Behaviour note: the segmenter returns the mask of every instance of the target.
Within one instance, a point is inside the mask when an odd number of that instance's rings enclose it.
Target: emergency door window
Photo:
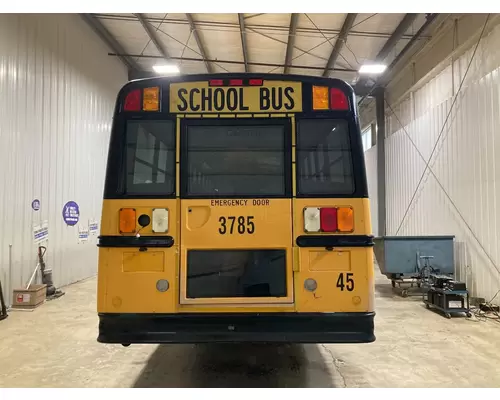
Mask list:
[[[285,126],[279,125],[268,126],[264,125],[221,125],[217,126],[199,125],[188,126],[187,135],[187,196],[209,196],[216,197],[228,195],[253,196],[285,196]]]

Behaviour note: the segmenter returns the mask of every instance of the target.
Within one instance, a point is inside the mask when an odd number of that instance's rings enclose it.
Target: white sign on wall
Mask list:
[[[89,235],[89,231],[88,227],[79,227],[78,236],[78,241],[80,242],[84,242],[88,241]]]
[[[33,234],[34,242],[35,244],[39,244],[43,242],[48,240],[48,221],[44,221],[42,224],[34,225],[33,228]]]
[[[98,229],[98,222],[94,220],[89,220],[89,234],[92,235],[97,235]]]

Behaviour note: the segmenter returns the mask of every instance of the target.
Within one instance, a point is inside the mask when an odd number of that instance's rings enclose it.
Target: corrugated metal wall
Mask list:
[[[398,105],[387,119],[386,157],[387,235],[452,234],[456,236],[456,261],[458,278],[466,281],[473,294],[490,300],[500,289],[500,244],[500,207],[497,203],[500,198],[500,60],[500,27],[496,27],[481,42],[445,128],[443,126],[473,53],[473,47],[452,63],[437,76]],[[429,164],[436,178],[428,171],[424,174],[425,164],[418,152],[428,161],[435,146],[436,148]],[[406,134],[405,129],[417,147],[417,151]],[[423,174],[422,183],[416,189]]]
[[[0,219],[1,223],[0,244],[0,274],[8,302],[11,303],[12,290],[26,283],[35,268],[37,247],[33,238],[33,225],[48,220],[49,235],[47,263],[52,269],[56,286],[62,286],[95,275],[97,254],[94,235],[88,242],[78,243],[78,229],[88,225],[88,219],[100,220],[105,160],[115,98],[120,87],[127,79],[126,70],[120,62],[107,56],[108,50],[77,15],[0,15],[0,175]],[[63,219],[63,205],[69,201],[74,201],[80,206],[80,220],[76,226],[67,226]],[[34,211],[31,204],[35,198],[41,201],[40,211]]]

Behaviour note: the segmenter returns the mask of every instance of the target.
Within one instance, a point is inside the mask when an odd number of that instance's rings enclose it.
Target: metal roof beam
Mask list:
[[[390,53],[401,39],[405,33],[411,26],[419,14],[406,14],[394,31],[388,39],[373,61],[376,63],[383,63]],[[356,84],[356,92],[364,92],[369,81],[369,78],[362,77]]]
[[[295,42],[297,23],[299,14],[295,13],[292,13],[291,16],[289,30],[287,45],[286,51],[285,62],[284,74],[289,74],[289,66],[292,61],[292,55]]]
[[[359,89],[358,95],[363,96],[358,103],[359,107],[365,100],[365,99],[373,93],[377,87],[384,87],[388,82],[394,69],[398,63],[409,51],[413,47],[417,41],[423,37],[425,33],[429,30],[432,25],[437,19],[440,14],[435,13],[433,14],[427,14],[425,22],[401,51],[391,63],[383,74],[379,78],[375,83],[370,89],[366,88],[362,93]]]
[[[242,47],[243,57],[245,68],[245,72],[249,72],[248,55],[246,39],[245,30],[245,26],[244,15],[240,13],[238,13],[239,24],[241,37]]]
[[[142,14],[138,13],[134,15],[136,16],[151,40],[159,52],[166,61],[170,61],[170,57],[167,51],[163,45],[160,41],[153,26],[150,22],[146,20],[146,17]]]
[[[357,16],[357,13],[348,13],[344,21],[343,25],[337,38],[324,70],[323,73],[323,77],[329,76],[330,68],[334,67],[335,64],[343,48],[348,36],[349,32],[351,29]]]
[[[186,57],[180,57],[172,56],[171,59],[174,60],[178,60],[198,62],[208,62],[222,64],[244,65],[244,61],[234,60],[209,59]],[[286,65],[279,63],[255,62],[248,61],[247,64],[250,65],[271,67],[282,68],[288,67],[292,67],[291,65]],[[136,58],[162,59],[162,56],[138,54],[125,54],[128,56]],[[323,71],[324,67],[315,66],[299,65],[293,65],[293,69],[294,68],[313,70],[319,70]],[[353,69],[339,68],[330,68],[330,70],[334,71],[356,73],[359,71]],[[111,53],[111,52],[107,54],[110,56],[120,56],[124,54]]]
[[[118,41],[116,39],[98,19],[91,14],[87,13],[83,13],[79,15],[91,28],[108,47],[114,52],[120,54],[125,54],[125,51]],[[122,55],[118,57],[129,70],[137,71],[142,70],[138,63],[129,56]]]
[[[396,45],[401,39],[405,33],[411,26],[419,14],[406,14],[405,16],[391,35],[386,42],[375,58],[375,62],[383,62]]]
[[[289,25],[284,26],[280,25],[266,24],[251,24],[246,21],[253,16],[245,16],[245,27],[249,29],[251,28],[255,30],[266,30],[289,31]],[[210,21],[204,20],[197,20],[196,22],[197,26],[213,27],[218,28],[239,28],[239,23]],[[392,35],[390,33],[367,31],[351,30],[349,34],[351,36],[355,36],[375,38],[388,38]],[[111,14],[95,13],[94,17],[101,19],[123,21],[135,21],[137,17],[117,14]],[[152,23],[155,22],[163,22],[175,25],[189,25],[188,21],[179,19],[156,17],[148,17],[145,19]],[[297,27],[297,32],[308,33],[318,33],[317,29],[303,26],[301,27]],[[322,32],[326,35],[340,35],[340,29],[331,29],[321,28]],[[411,39],[412,35],[410,34],[406,34],[401,38]],[[422,39],[426,39],[430,37],[423,36]]]
[[[202,42],[197,30],[193,19],[191,14],[190,13],[186,13],[187,18],[189,22],[190,27],[193,33],[194,37],[199,49],[202,56],[204,60],[208,60],[207,52],[206,51],[203,42]],[[214,73],[212,64],[207,61],[205,61],[205,65],[208,73]]]

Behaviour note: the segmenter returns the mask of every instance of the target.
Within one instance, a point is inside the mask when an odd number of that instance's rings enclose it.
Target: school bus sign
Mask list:
[[[226,86],[216,87],[210,86],[208,81],[202,82],[187,82],[170,84],[170,113],[177,113],[294,113],[302,111],[302,88],[300,82],[271,81],[263,81],[262,86]]]

